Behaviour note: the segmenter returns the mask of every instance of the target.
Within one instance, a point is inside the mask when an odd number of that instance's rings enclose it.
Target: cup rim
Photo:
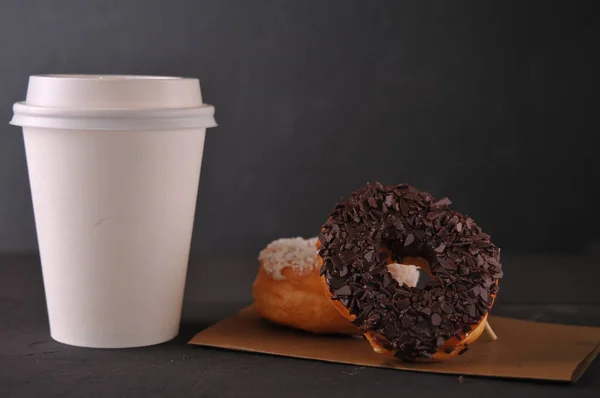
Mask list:
[[[214,116],[214,106],[207,104],[196,107],[176,108],[148,108],[134,109],[112,108],[83,109],[55,108],[31,105],[24,102],[16,102],[13,107],[14,114],[10,124],[17,126],[54,129],[89,130],[143,130],[197,128],[208,128],[217,126]]]

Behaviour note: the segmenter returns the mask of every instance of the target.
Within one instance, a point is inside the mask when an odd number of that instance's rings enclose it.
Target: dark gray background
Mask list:
[[[576,385],[480,379],[399,372],[187,347],[184,343],[196,332],[251,302],[251,283],[256,271],[255,252],[277,236],[314,235],[337,199],[370,181],[405,182],[454,200],[456,209],[471,214],[505,251],[504,263],[512,276],[504,279],[494,314],[539,321],[600,326],[597,288],[599,255],[558,255],[600,252],[600,215],[595,194],[600,183],[594,143],[598,132],[598,17],[589,1],[476,1],[190,0],[85,0],[0,0],[0,314],[0,396],[184,396],[191,391],[204,396],[312,396],[359,396],[418,391],[421,397],[460,396],[598,397],[599,360]],[[216,106],[219,127],[208,132],[180,337],[173,342],[146,349],[107,351],[68,347],[49,340],[39,262],[36,254],[12,255],[1,252],[36,250],[36,239],[22,139],[18,128],[7,125],[13,102],[24,99],[28,75],[43,73],[97,73],[199,76],[206,101]]]
[[[37,248],[22,139],[18,128],[7,126],[13,102],[24,99],[28,75],[43,73],[105,73],[197,76],[201,79],[205,101],[216,105],[219,128],[210,131],[206,143],[193,245],[194,251],[255,251],[278,236],[314,235],[337,199],[370,181],[408,182],[435,195],[450,196],[458,210],[471,214],[506,252],[582,252],[598,250],[600,213],[594,193],[599,182],[594,143],[598,129],[597,114],[598,26],[590,3],[574,2],[322,1],[42,1],[0,0],[0,145],[0,251],[25,251]]]

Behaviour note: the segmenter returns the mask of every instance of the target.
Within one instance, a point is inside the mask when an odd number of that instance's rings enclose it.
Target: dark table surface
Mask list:
[[[180,336],[171,342],[153,347],[116,350],[103,350],[72,347],[54,342],[49,336],[39,258],[35,255],[0,255],[0,397],[114,397],[129,396],[152,397],[185,397],[189,396],[222,397],[325,397],[410,396],[423,398],[444,396],[529,397],[600,397],[600,360],[596,360],[576,384],[509,380],[467,377],[461,384],[457,377],[361,367],[189,346],[185,343],[197,332],[250,303],[251,299],[251,283],[256,271],[255,256],[191,256]],[[504,256],[505,275],[494,314],[539,321],[600,326],[600,297],[598,283],[600,279],[600,257],[552,256]]]

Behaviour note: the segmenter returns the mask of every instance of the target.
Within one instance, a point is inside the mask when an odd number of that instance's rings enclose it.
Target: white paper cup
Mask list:
[[[206,127],[215,127],[213,106],[203,104],[198,79],[133,76],[83,76],[53,75],[30,77],[26,103],[15,103],[12,123],[23,127],[24,137],[49,317],[51,336],[57,341],[71,345],[102,348],[115,348],[151,345],[170,340],[178,334]]]

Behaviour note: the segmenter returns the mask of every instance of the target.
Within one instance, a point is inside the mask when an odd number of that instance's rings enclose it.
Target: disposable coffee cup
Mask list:
[[[60,342],[77,346],[101,348],[119,348],[152,345],[170,340],[178,334],[206,128],[215,126],[213,106],[203,104],[199,80],[190,78],[137,76],[42,75],[30,77],[26,101],[15,104],[11,124],[23,127],[27,160],[49,318],[51,337]]]

